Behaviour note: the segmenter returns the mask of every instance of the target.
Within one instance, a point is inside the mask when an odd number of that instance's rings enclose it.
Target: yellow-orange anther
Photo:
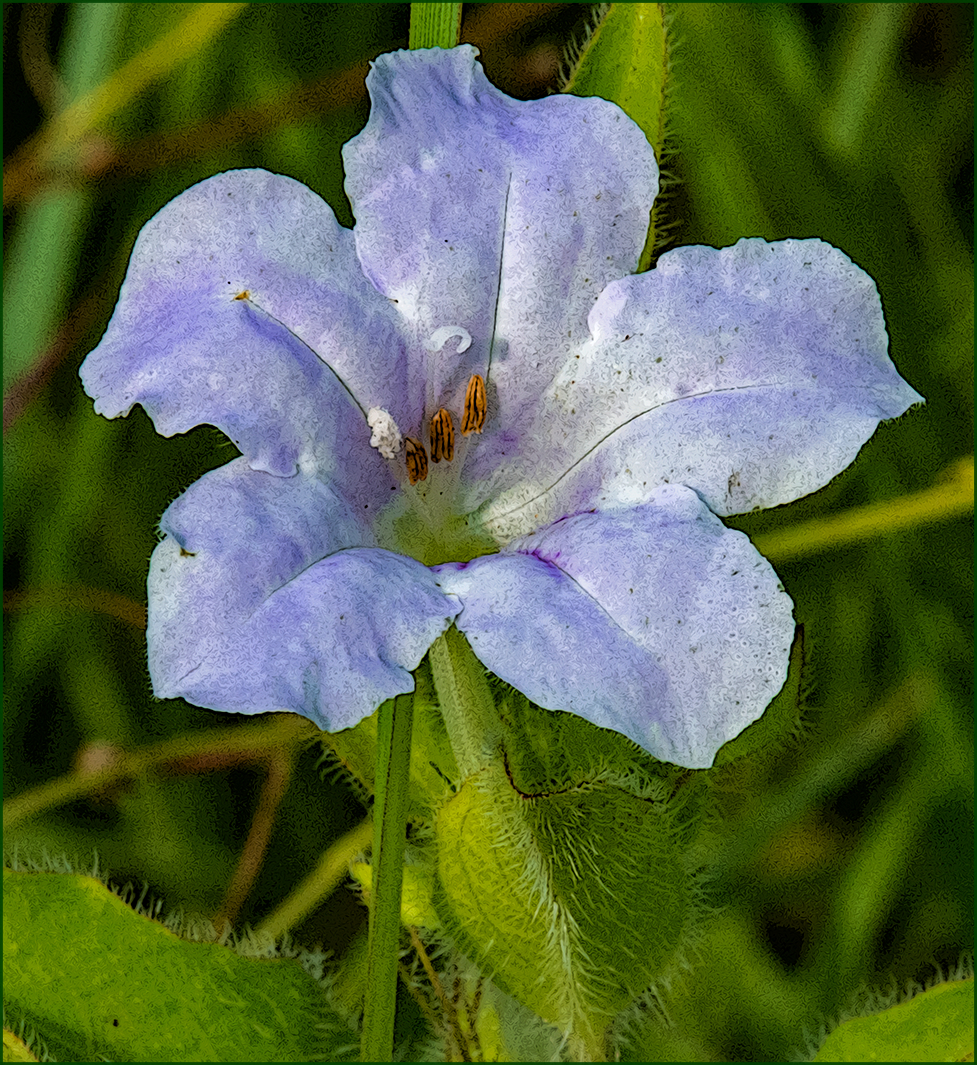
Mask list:
[[[414,485],[419,481],[425,480],[428,474],[428,459],[426,451],[422,443],[414,438],[409,437],[405,438],[405,452],[408,475],[410,484]]]
[[[476,374],[471,377],[466,391],[464,412],[461,429],[462,435],[466,436],[473,432],[481,433],[485,421],[487,406],[485,382],[481,375]]]
[[[453,459],[454,449],[454,429],[450,413],[442,406],[430,421],[431,461],[438,463],[443,459],[449,462]]]

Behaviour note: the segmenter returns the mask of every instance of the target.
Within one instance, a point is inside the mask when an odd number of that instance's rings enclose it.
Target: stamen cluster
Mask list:
[[[429,428],[430,460],[435,463],[453,461],[455,436],[453,422],[450,412],[442,405],[431,420]],[[473,374],[467,387],[461,429],[462,435],[467,436],[474,432],[480,434],[484,425],[487,407],[485,382],[481,375]],[[429,469],[428,454],[422,442],[414,437],[406,437],[405,442],[405,456],[409,482],[413,485],[426,479]]]

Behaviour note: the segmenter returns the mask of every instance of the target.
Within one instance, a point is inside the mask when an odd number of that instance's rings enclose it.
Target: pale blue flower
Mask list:
[[[571,711],[627,735],[658,757],[691,767],[709,766],[718,748],[759,716],[783,683],[793,630],[792,605],[768,562],[717,517],[788,502],[819,488],[849,464],[878,424],[921,400],[891,365],[879,296],[871,279],[839,251],[818,240],[743,240],[732,248],[686,247],[666,253],[651,272],[634,276],[658,182],[654,154],[637,126],[610,102],[562,96],[521,103],[489,85],[471,47],[381,55],[368,80],[373,105],[368,125],[343,151],[356,229],[343,229],[322,199],[294,180],[259,170],[230,171],[199,183],[166,205],[140,232],[112,322],[80,372],[99,413],[116,418],[140,403],[164,436],[207,422],[222,428],[243,454],[195,483],[164,513],[148,579],[150,672],[156,694],[230,712],[294,710],[330,731],[351,727],[387,698],[413,689],[412,673],[438,635],[454,621],[485,665],[543,707]]]

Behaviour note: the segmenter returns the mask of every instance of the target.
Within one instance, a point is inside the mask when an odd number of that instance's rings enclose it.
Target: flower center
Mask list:
[[[497,543],[472,517],[461,513],[459,484],[465,449],[465,438],[483,431],[487,410],[486,386],[482,374],[474,373],[468,381],[460,422],[462,439],[456,452],[455,417],[447,407],[439,404],[428,422],[426,434],[404,437],[391,414],[383,408],[371,408],[366,419],[372,432],[370,442],[384,458],[393,464],[403,489],[379,517],[376,530],[380,546],[417,558],[428,566],[447,561],[464,561],[497,550]],[[471,335],[460,326],[445,326],[436,330],[424,345],[429,352],[438,352],[450,338],[459,338],[458,355],[471,345]],[[428,411],[434,409],[439,391],[437,366],[427,366]],[[430,451],[419,437],[427,435]]]

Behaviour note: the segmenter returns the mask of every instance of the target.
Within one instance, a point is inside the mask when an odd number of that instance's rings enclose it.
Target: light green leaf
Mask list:
[[[39,1059],[31,1053],[25,1041],[6,1028],[3,1032],[3,1062],[34,1062]]]
[[[214,942],[190,942],[133,910],[95,878],[74,875],[16,872],[4,869],[4,1005],[7,1013],[34,1028],[57,1059],[80,1061],[268,1061],[337,1060],[356,1039],[327,1004],[323,988],[293,959],[244,957]]]
[[[502,989],[569,1035],[583,1052],[601,1054],[601,1036],[611,1018],[663,973],[682,939],[690,908],[690,886],[682,863],[675,822],[667,803],[635,794],[619,784],[595,780],[564,788],[530,793],[517,788],[507,764],[490,766],[469,779],[439,813],[436,825],[437,860],[435,904],[447,930]]]
[[[641,127],[654,149],[660,166],[663,159],[666,125],[666,104],[669,85],[669,46],[664,5],[651,3],[611,3],[598,16],[597,24],[583,44],[571,58],[569,71],[561,87],[563,91],[582,96],[598,96],[616,103]],[[660,202],[654,210],[647,242],[638,269],[645,270],[650,265],[656,245],[661,243],[662,220]]]
[[[974,982],[973,978],[938,985],[875,1015],[854,1018],[843,1023],[830,1034],[813,1060],[823,1062],[865,1062],[869,1061],[928,1062],[972,1061],[974,1052]]]

